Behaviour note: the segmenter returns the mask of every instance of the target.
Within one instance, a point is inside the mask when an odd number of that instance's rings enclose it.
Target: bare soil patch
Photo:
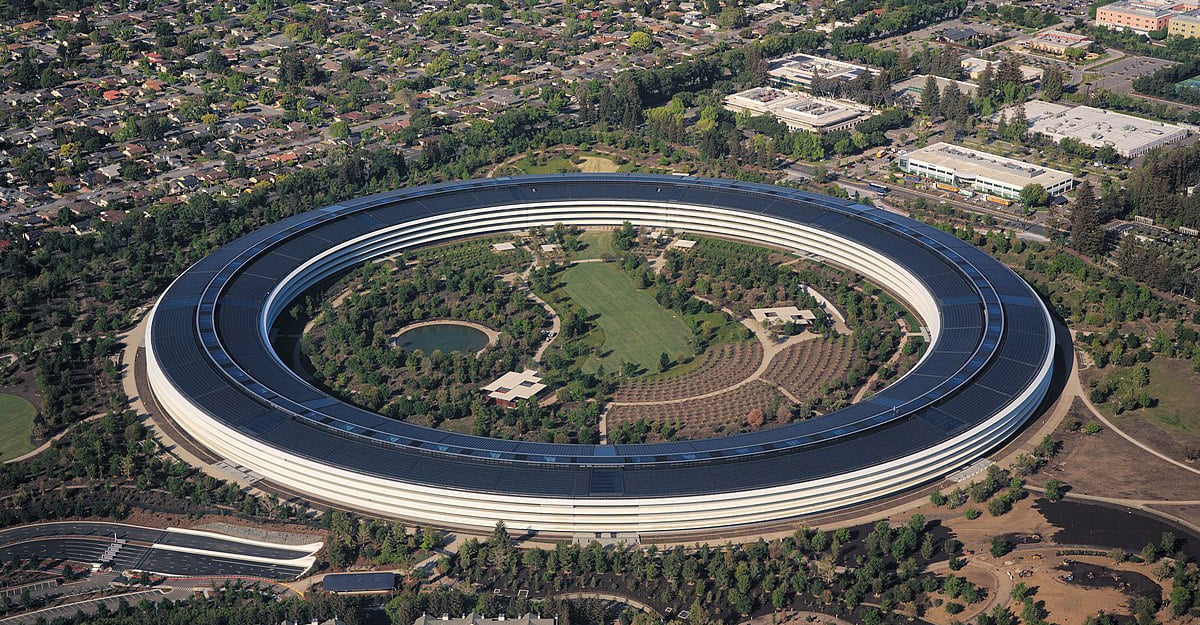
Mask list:
[[[1069,485],[1074,492],[1099,496],[1133,499],[1200,499],[1200,476],[1167,463],[1138,447],[1106,428],[1095,434],[1086,434],[1081,431],[1072,432],[1067,428],[1072,419],[1085,423],[1095,420],[1079,400],[1075,400],[1068,416],[1056,431],[1053,437],[1064,442],[1060,453],[1043,472],[1045,479],[1055,478]]]
[[[1165,513],[1187,521],[1197,526],[1200,526],[1200,505],[1183,505],[1161,504],[1153,504],[1147,506],[1147,508]]]
[[[1037,591],[1032,599],[1043,602],[1052,622],[1071,624],[1082,624],[1085,619],[1102,611],[1111,614],[1130,614],[1133,600],[1141,593],[1161,596],[1161,588],[1142,573],[1111,569],[1103,563],[1105,558],[1096,557],[1072,558],[1073,566],[1092,573],[1093,577],[1089,579],[1084,573],[1076,574],[1071,582],[1065,579],[1071,572],[1062,570],[1062,560],[1050,560],[1050,564],[1036,569],[1030,577],[1023,579],[1029,587],[1036,587]],[[1135,579],[1137,584],[1137,591],[1130,585]],[[1014,611],[1020,613],[1020,607],[1014,604]],[[1148,569],[1146,565],[1136,565]]]
[[[597,156],[580,156],[581,161],[576,165],[581,172],[590,173],[598,173],[617,172],[619,168],[615,161],[610,158]]]

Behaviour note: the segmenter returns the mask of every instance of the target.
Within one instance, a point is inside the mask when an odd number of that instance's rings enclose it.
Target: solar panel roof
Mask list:
[[[988,419],[1037,374],[1037,355],[1051,348],[1054,336],[1032,290],[1003,265],[973,247],[930,226],[846,201],[792,190],[738,182],[641,175],[591,174],[508,178],[449,183],[358,198],[287,219],[240,238],[195,265],[170,287],[153,321],[154,348],[166,376],[207,413],[275,447],[364,473],[444,487],[548,495],[623,497],[714,492],[788,483],[843,472],[918,451]],[[512,214],[496,205],[552,199],[679,202],[754,213],[832,231],[878,250],[919,277],[943,307],[943,332],[924,361],[911,374],[869,400],[822,417],[767,430],[702,441],[622,446],[565,445],[503,441],[434,430],[386,418],[330,398],[306,385],[269,353],[256,328],[266,295],[277,282],[314,255],[367,232],[470,209],[487,209],[499,225]]]

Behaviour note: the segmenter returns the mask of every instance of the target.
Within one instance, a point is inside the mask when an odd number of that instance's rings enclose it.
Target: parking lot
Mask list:
[[[1117,93],[1127,93],[1132,91],[1132,82],[1138,77],[1151,74],[1166,67],[1177,65],[1175,62],[1139,56],[1128,56],[1097,69],[1089,69],[1089,73],[1101,74],[1099,78],[1094,78],[1091,82],[1092,89],[1103,89]]]

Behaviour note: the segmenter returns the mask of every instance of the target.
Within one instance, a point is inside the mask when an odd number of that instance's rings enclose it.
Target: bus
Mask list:
[[[890,189],[886,186],[875,182],[871,182],[867,184],[869,188],[874,191],[881,195],[885,195],[889,193]]]

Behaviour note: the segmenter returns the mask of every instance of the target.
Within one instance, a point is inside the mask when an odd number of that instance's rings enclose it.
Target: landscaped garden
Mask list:
[[[698,237],[692,250],[668,245],[683,234],[670,232],[651,240],[647,230],[628,224],[615,230],[584,230],[557,224],[512,235],[494,235],[416,250],[354,270],[302,297],[280,323],[276,348],[297,370],[344,400],[394,418],[436,428],[488,436],[550,442],[598,443],[601,412],[608,403],[609,440],[614,443],[703,438],[783,424],[844,406],[896,348],[903,307],[852,274],[745,243]],[[488,402],[480,389],[508,371],[536,370],[549,390],[510,409]],[[459,349],[403,340],[415,325],[468,323],[489,337],[485,346]],[[767,327],[744,321],[751,308],[794,305],[814,310],[818,317],[809,328],[795,322]],[[809,292],[810,286],[829,296],[846,314],[848,326],[836,333],[820,303]]]

